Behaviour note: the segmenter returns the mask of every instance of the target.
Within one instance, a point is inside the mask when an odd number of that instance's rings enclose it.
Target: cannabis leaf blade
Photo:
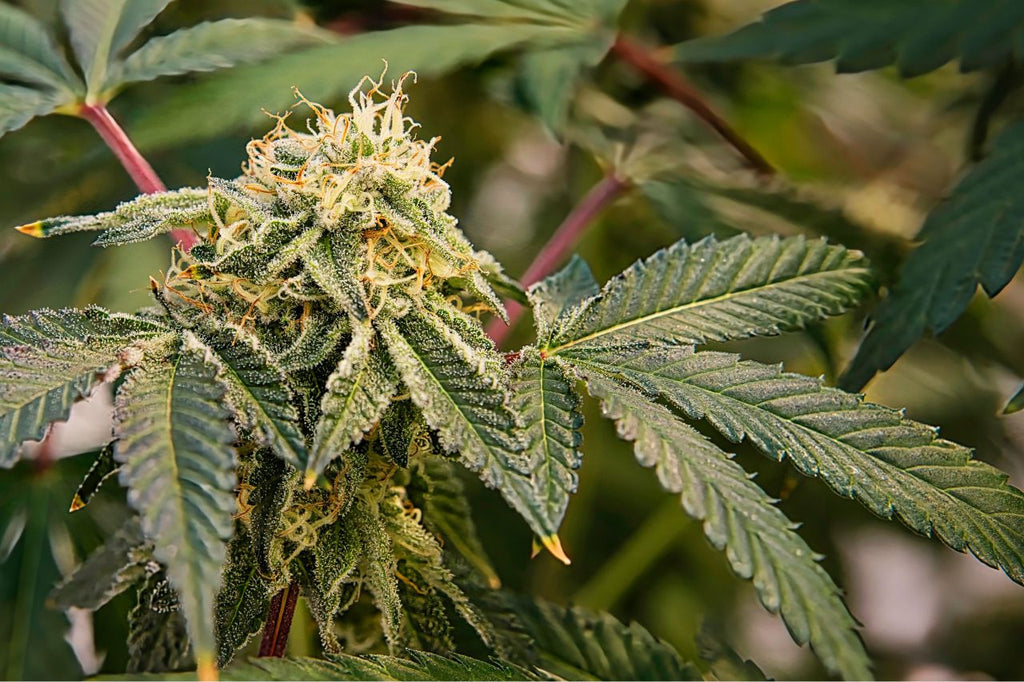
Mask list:
[[[64,102],[63,99],[53,94],[19,86],[0,83],[0,135],[20,128],[33,118],[51,113]]]
[[[138,34],[149,23],[169,4],[170,0],[61,0],[61,11],[69,31],[71,43],[85,76],[90,95],[95,96],[105,87],[109,64]]]
[[[52,607],[64,610],[73,607],[97,610],[115,596],[147,578],[146,563],[151,560],[152,553],[145,540],[138,519],[133,517],[126,522],[104,545],[95,551],[50,594],[49,602]]]
[[[951,196],[929,215],[918,236],[924,241],[906,260],[894,290],[879,306],[870,329],[841,381],[843,388],[859,391],[877,371],[888,369],[924,332],[941,333],[963,313],[980,284],[987,295],[994,296],[1011,280],[1024,259],[1024,199],[1015,190],[1024,180],[1024,124],[1018,124],[1001,135],[993,145],[993,153],[971,170],[953,191]]]
[[[313,447],[307,471],[307,482],[311,475],[318,475],[332,459],[341,455],[353,444],[361,441],[363,437],[380,419],[397,390],[397,380],[386,356],[371,351],[375,336],[369,323],[357,323],[353,329],[353,337],[338,366],[328,379],[321,405],[321,417],[316,430]]]
[[[256,633],[262,628],[266,621],[269,598],[269,587],[258,567],[249,532],[242,525],[238,525],[228,545],[227,556],[220,582],[221,586],[216,598],[216,631],[218,650],[217,664],[222,667],[228,664],[237,652]]]
[[[861,397],[823,386],[818,379],[782,372],[779,367],[739,360],[734,354],[659,348],[635,351],[619,351],[591,359],[572,359],[628,380],[694,418],[704,419],[735,443],[745,438],[775,460],[788,457],[803,474],[820,478],[840,495],[856,499],[882,518],[897,518],[915,531],[938,538],[957,551],[969,551],[986,564],[1001,568],[1012,580],[1024,584],[1024,493],[1007,484],[1007,475],[973,458],[969,449],[937,437],[935,428],[904,418],[899,411],[862,401]]]
[[[818,558],[794,530],[796,526],[773,504],[773,500],[725,453],[662,406],[624,386],[596,366],[585,362],[578,365],[591,394],[601,400],[603,413],[616,422],[620,437],[634,442],[637,456],[642,465],[655,468],[660,484],[668,491],[681,494],[685,512],[703,522],[705,535],[716,548],[725,550],[731,567],[740,577],[753,580],[762,604],[771,612],[781,614],[794,638],[800,644],[809,643],[827,667],[849,679],[870,679],[869,660],[856,631],[856,623],[842,601],[839,590],[825,570],[818,563]]]
[[[530,287],[527,295],[531,305],[539,339],[546,340],[555,328],[560,317],[572,315],[584,301],[600,294],[600,288],[586,262],[575,253],[567,265],[559,271]]]
[[[624,624],[606,612],[594,613],[578,607],[566,608],[540,600],[518,599],[513,606],[524,630],[529,634],[538,654],[538,667],[563,679],[636,680],[703,680],[699,671],[668,644],[654,637],[638,623]]]
[[[164,36],[153,38],[112,68],[108,86],[151,80],[164,76],[215,70],[262,60],[292,48],[326,40],[316,31],[289,21],[261,18],[243,18],[201,23]]]
[[[208,330],[204,340],[221,365],[221,378],[227,389],[227,399],[242,425],[256,430],[259,440],[272,449],[274,453],[299,470],[304,466],[308,457],[305,441],[299,425],[299,416],[293,404],[292,395],[282,372],[275,364],[268,353],[251,334],[240,329],[228,327]]]
[[[96,385],[116,377],[123,363],[118,354],[137,340],[168,332],[164,327],[127,315],[111,314],[98,308],[53,310],[43,309],[18,317],[4,316],[0,322],[0,375],[4,380],[0,388],[0,467],[8,468],[14,464],[19,446],[26,440],[40,438],[51,422],[65,419],[76,400],[89,394]]]
[[[534,499],[539,508],[537,512],[545,517],[547,527],[556,529],[560,526],[571,495],[577,488],[578,478],[576,472],[582,461],[579,449],[581,438],[579,431],[584,419],[579,409],[580,400],[572,385],[557,364],[542,359],[536,349],[527,349],[513,376],[513,404],[522,418],[525,447],[523,454],[527,459]]]
[[[217,659],[213,620],[216,593],[225,556],[225,540],[231,535],[235,477],[232,444],[236,437],[227,420],[228,413],[223,404],[225,390],[216,378],[218,370],[194,339],[186,339],[179,353],[167,362],[146,362],[131,373],[115,397],[116,456],[121,465],[120,480],[128,489],[128,501],[139,513],[144,533],[154,544],[154,555],[166,568],[169,580],[178,594],[188,624],[197,661],[210,666]]]
[[[22,82],[44,85],[59,91],[67,91],[77,80],[46,27],[24,11],[4,2],[0,7],[0,74]],[[8,102],[8,94],[0,94],[0,101]]]
[[[997,65],[1022,52],[1018,35],[1024,22],[1024,13],[1016,2],[980,2],[976,0],[899,0],[796,0],[765,13],[760,20],[725,36],[700,39],[681,44],[677,49],[677,57],[687,61],[727,61],[757,57],[779,58],[786,63],[799,64],[835,59],[838,72],[854,72],[880,68],[895,63],[903,76],[914,76],[929,72],[959,58],[962,71],[967,71]]]
[[[507,501],[528,521],[535,532],[547,543],[553,542],[557,531],[533,499],[530,480],[524,472],[526,463],[520,451],[523,446],[514,438],[516,420],[507,406],[508,397],[503,389],[481,374],[489,359],[481,354],[478,363],[468,362],[465,353],[472,353],[465,344],[446,336],[444,327],[424,314],[413,313],[396,323],[382,323],[379,327],[394,362],[415,403],[422,411],[429,426],[438,431],[442,445],[451,452],[458,452],[462,463],[479,474],[486,485],[498,488]]]
[[[546,350],[551,354],[571,347],[577,351],[617,344],[661,342],[688,344],[733,339],[797,328],[826,315],[839,313],[858,300],[867,287],[868,271],[859,254],[821,241],[807,241],[800,237],[751,239],[742,235],[720,242],[710,237],[692,245],[680,241],[629,268],[606,284],[598,297],[589,300],[577,314],[559,321]]]

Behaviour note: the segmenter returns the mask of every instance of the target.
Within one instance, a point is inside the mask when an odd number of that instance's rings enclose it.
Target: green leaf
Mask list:
[[[552,49],[528,51],[521,59],[517,82],[519,91],[528,107],[537,114],[548,129],[557,135],[563,131],[579,78],[585,70],[596,65],[604,58],[611,46],[613,35],[591,36],[580,43]]]
[[[0,83],[0,135],[20,128],[34,118],[51,113],[62,104],[66,103],[64,99],[54,94],[20,86]]]
[[[969,449],[938,437],[935,428],[906,419],[899,411],[863,401],[861,397],[822,386],[821,380],[781,371],[780,367],[739,360],[733,353],[694,352],[684,348],[658,348],[626,352],[622,349],[594,359],[571,359],[576,366],[584,362],[634,383],[694,419],[705,419],[733,442],[746,439],[776,461],[787,457],[803,474],[820,478],[840,495],[858,500],[874,513],[886,519],[896,518],[923,535],[934,536],[957,551],[969,551],[988,565],[1001,568],[1012,580],[1024,584],[1024,493],[1007,484],[1007,475],[973,458]]]
[[[306,269],[316,283],[341,310],[352,313],[361,320],[370,314],[365,291],[359,280],[359,275],[363,270],[363,251],[360,247],[359,234],[356,230],[335,230],[327,237],[319,240],[306,256]]]
[[[561,270],[530,287],[528,295],[532,307],[538,338],[542,340],[548,339],[556,327],[559,318],[573,314],[585,300],[597,296],[601,290],[585,260],[574,254],[567,265]]]
[[[720,242],[710,237],[691,246],[681,241],[628,268],[605,285],[600,295],[587,301],[579,310],[560,319],[546,350],[550,355],[569,348],[577,352],[619,344],[662,342],[677,344],[695,344],[779,333],[840,312],[856,302],[867,288],[868,270],[859,253],[800,237],[781,239],[775,237],[752,239],[742,235]]]
[[[19,231],[34,237],[43,238],[84,231],[104,231],[94,243],[100,246],[123,245],[143,241],[178,228],[189,228],[198,224],[203,226],[211,221],[208,189],[185,188],[167,192],[143,195],[119,205],[114,211],[82,216],[62,216],[45,219],[17,227]]]
[[[321,405],[321,415],[316,431],[311,455],[307,470],[307,480],[321,472],[331,460],[342,455],[353,444],[358,443],[380,420],[397,390],[397,379],[386,355],[371,349],[376,339],[370,322],[354,324],[352,339],[337,367],[328,379]]]
[[[293,397],[282,371],[276,366],[269,353],[252,334],[233,326],[215,328],[204,329],[203,340],[221,366],[220,377],[227,390],[227,399],[239,423],[256,431],[258,440],[272,449],[274,453],[299,470],[304,466],[308,457],[305,440],[299,424],[299,415],[293,404]]]
[[[544,516],[546,527],[559,529],[572,493],[576,491],[578,480],[576,472],[583,460],[579,449],[582,438],[579,430],[583,423],[583,416],[579,409],[580,399],[573,386],[556,363],[544,360],[534,348],[523,351],[522,361],[515,367],[512,382],[513,404],[522,417],[525,448],[523,454],[529,461],[530,481],[533,488],[532,497],[540,515]]]
[[[378,325],[395,365],[411,394],[413,402],[421,409],[429,426],[437,431],[442,445],[447,451],[458,454],[463,464],[477,473],[488,486],[498,488],[510,505],[524,517],[534,531],[547,543],[554,540],[557,529],[552,526],[534,498],[516,428],[516,419],[508,407],[508,394],[490,378],[498,371],[493,365],[501,360],[471,349],[436,320],[424,314],[411,313],[397,323],[385,322]]]
[[[662,487],[672,493],[682,493],[682,505],[689,515],[703,522],[705,534],[716,549],[725,550],[729,563],[739,577],[753,581],[762,604],[772,613],[780,613],[797,643],[809,643],[828,669],[848,679],[870,679],[869,660],[856,630],[856,622],[843,603],[839,589],[818,562],[819,558],[794,530],[796,526],[775,506],[773,501],[731,457],[660,405],[611,378],[617,368],[582,362],[577,365],[592,395],[601,400],[603,415],[615,420],[620,437],[633,442],[641,465],[654,468]]]
[[[922,244],[907,258],[893,291],[879,306],[872,325],[840,383],[847,390],[860,390],[877,371],[887,369],[925,332],[940,333],[955,321],[967,307],[979,284],[988,296],[995,296],[1013,277],[1024,259],[1024,202],[1013,188],[1024,182],[1024,123],[1008,129],[994,144],[992,155],[974,167],[952,192],[951,196],[929,215],[919,234]]]
[[[85,76],[89,99],[94,98],[105,89],[110,64],[125,47],[169,4],[170,0],[61,0],[61,11],[69,32],[71,43]]]
[[[144,362],[128,376],[115,398],[115,456],[122,465],[120,480],[128,489],[128,501],[139,513],[145,535],[155,544],[154,555],[166,568],[170,582],[179,595],[199,664],[210,664],[217,659],[214,631],[214,603],[225,552],[225,541],[231,536],[235,499],[232,491],[235,485],[233,442],[236,436],[227,421],[228,412],[223,403],[225,390],[217,379],[218,369],[195,338],[188,334],[178,354],[165,362]]]
[[[148,546],[137,518],[132,517],[103,546],[96,550],[50,594],[49,603],[51,607],[63,610],[73,607],[96,610],[104,605],[114,597],[146,579],[150,574],[146,564],[152,561],[152,547]]]
[[[313,550],[313,563],[312,580],[304,581],[303,589],[307,597],[311,613],[317,622],[320,638],[326,652],[337,654],[339,647],[334,629],[334,617],[342,607],[342,598],[346,583],[358,567],[361,559],[362,546],[353,524],[340,520],[322,529],[318,534],[316,544]]]
[[[549,21],[564,15],[564,11],[555,3],[542,0],[529,0],[525,2],[502,0],[400,0],[401,4],[409,5],[457,15],[463,15],[498,20]]]
[[[551,45],[574,40],[577,32],[573,29],[537,24],[517,24],[500,25],[468,24],[433,26],[410,26],[352,36],[338,43],[287,54],[262,64],[238,67],[228,72],[211,76],[162,100],[160,109],[141,112],[141,118],[130,125],[137,145],[144,149],[179,144],[184,140],[214,137],[231,130],[263,127],[266,118],[260,111],[281,111],[293,105],[292,88],[297,87],[308,96],[320,101],[341,100],[352,86],[368,73],[379,73],[382,59],[387,60],[390,73],[398,74],[413,69],[423,78],[440,75],[462,65],[477,63],[498,52],[529,44]]]
[[[113,444],[109,443],[100,450],[91,466],[76,491],[69,508],[70,512],[78,511],[88,505],[91,500],[106,480],[118,472],[118,468],[113,457]]]
[[[164,36],[153,38],[112,68],[107,83],[108,88],[117,87],[128,83],[151,80],[164,76],[218,70],[242,64],[261,61],[296,47],[325,42],[330,34],[283,20],[251,17],[200,23]]]
[[[361,497],[355,501],[354,513],[350,516],[362,548],[362,572],[366,586],[373,596],[375,605],[381,615],[381,627],[389,649],[396,650],[400,648],[402,615],[402,607],[396,574],[397,567],[391,538],[383,521],[379,501]]]
[[[1019,411],[1024,408],[1024,385],[1022,385],[1004,407],[1003,414],[1011,414]]]
[[[270,595],[268,583],[260,573],[249,534],[242,525],[238,524],[228,544],[226,561],[221,577],[219,591],[216,598],[216,633],[218,650],[217,663],[219,667],[226,666],[234,656],[263,626],[266,620]]]
[[[605,612],[593,613],[579,607],[564,608],[541,600],[518,599],[515,610],[523,627],[530,636],[539,657],[538,668],[564,679],[633,680],[703,680],[701,674],[691,663],[687,662],[667,643],[654,637],[637,622],[626,625]]]
[[[196,667],[185,620],[182,613],[180,604],[164,573],[160,571],[149,578],[139,590],[137,604],[129,614],[129,632],[127,642],[128,654],[127,677],[138,678],[140,673],[163,673],[185,670]]]
[[[342,654],[333,655],[326,659],[308,658],[258,658],[231,666],[221,672],[221,679],[228,681],[233,680],[353,680],[455,680],[462,679],[485,680],[533,680],[539,678],[531,672],[504,661],[484,661],[461,655],[444,656],[426,652],[408,651],[405,657],[377,655],[357,656]],[[182,673],[174,675],[144,675],[104,676],[96,679],[113,680],[184,680],[195,679],[195,673]]]
[[[166,328],[130,315],[112,314],[98,308],[88,308],[83,310],[69,309],[55,310],[43,309],[18,317],[4,316],[0,322],[0,373],[4,380],[0,388],[0,467],[9,468],[16,462],[19,447],[25,440],[41,438],[50,423],[67,418],[73,402],[88,395],[97,384],[114,379],[132,360],[128,355],[118,356],[127,348],[140,340],[168,333]]]
[[[0,75],[22,82],[43,85],[70,94],[67,90],[80,88],[80,83],[61,53],[52,36],[44,25],[24,11],[10,4],[0,4]]]
[[[903,76],[909,77],[927,73],[959,58],[962,72],[995,66],[1014,56],[1020,57],[1024,49],[1018,35],[1024,22],[1024,13],[1016,2],[981,2],[973,0],[796,0],[766,12],[760,20],[725,36],[698,39],[683,43],[676,48],[676,57],[689,62],[713,62],[757,58],[775,58],[789,64],[803,64],[835,59],[838,72],[855,72],[876,69],[895,64]]]

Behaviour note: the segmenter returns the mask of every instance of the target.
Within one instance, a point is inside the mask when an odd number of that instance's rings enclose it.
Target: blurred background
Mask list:
[[[408,113],[421,123],[423,137],[441,136],[435,160],[455,159],[445,177],[453,189],[452,211],[474,244],[491,252],[518,277],[562,220],[610,167],[627,176],[633,185],[593,223],[577,247],[601,281],[674,240],[735,233],[822,235],[869,254],[882,287],[889,283],[927,213],[959,177],[977,149],[977,112],[1001,73],[960,74],[954,64],[909,81],[888,70],[837,76],[831,64],[793,67],[761,62],[686,67],[685,74],[732,125],[781,172],[778,179],[760,180],[699,120],[626,63],[609,56],[576,76],[561,113],[532,83],[531,42],[476,49],[481,37],[460,18],[379,0],[177,0],[146,31],[155,36],[208,18],[270,16],[316,23],[336,33],[345,49],[304,60],[298,54],[212,75],[168,78],[127,89],[110,107],[169,187],[203,186],[207,175],[237,176],[247,140],[271,126],[258,107],[280,112],[292,102],[291,85],[315,101],[344,110],[346,93],[365,72],[377,75],[388,58],[392,77],[416,67]],[[816,678],[824,674],[809,651],[793,645],[781,621],[762,610],[750,586],[737,578],[651,473],[636,466],[632,452],[588,401],[580,489],[570,506],[561,539],[574,562],[567,568],[545,554],[530,561],[530,533],[498,496],[467,479],[483,539],[507,587],[610,611],[625,620],[635,619],[686,654],[703,626],[716,627],[737,650],[777,678]],[[1024,591],[1000,573],[888,522],[740,446],[737,455],[794,521],[846,593],[882,679],[1024,679]],[[105,430],[109,403],[99,394],[54,443],[60,462],[44,470],[29,461],[0,474],[0,677],[59,678],[123,670],[129,593],[94,615],[49,611],[44,602],[53,584],[119,524],[124,508],[115,485],[108,485],[83,513],[64,512],[91,459],[81,448]],[[939,339],[922,341],[866,389],[870,400],[905,408],[913,419],[941,426],[944,436],[976,448],[979,457],[1009,472],[1016,485],[1024,484],[1024,414],[1000,415],[1024,372],[1024,288],[1018,276],[994,301],[978,296],[964,316]],[[0,138],[0,228],[47,216],[105,211],[138,191],[85,121],[55,114]],[[168,243],[160,240],[108,251],[89,247],[89,235],[38,242],[3,228],[0,232],[0,312],[14,314],[38,307],[95,304],[122,311],[150,304],[146,278],[168,266]],[[616,25],[659,57],[669,45],[742,26],[776,3],[763,0],[630,0]],[[834,381],[852,355],[874,301],[805,332],[730,346],[749,357]],[[423,45],[374,33],[417,24],[452,27],[443,43]],[[994,133],[1023,109],[1010,87],[988,126]],[[315,634],[300,612],[291,653],[311,652]],[[14,3],[55,24],[55,1],[25,0]],[[505,341],[509,349],[532,340],[528,318]]]

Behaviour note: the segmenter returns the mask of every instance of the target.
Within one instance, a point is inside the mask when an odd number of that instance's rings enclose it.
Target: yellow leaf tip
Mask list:
[[[304,490],[311,490],[315,484],[317,479],[317,474],[313,471],[306,471],[303,486]]]
[[[571,560],[565,552],[557,535],[551,535],[540,538],[543,545],[554,557],[566,565],[571,565]]]
[[[35,238],[39,238],[43,237],[43,225],[42,221],[35,221],[35,222],[15,227],[14,229],[22,233]]]
[[[80,495],[76,493],[74,496],[69,509],[69,512],[75,512],[85,507],[87,503],[82,499]]]
[[[218,679],[218,671],[215,660],[210,654],[205,655],[197,655],[197,676],[198,680],[210,682],[216,682]]]

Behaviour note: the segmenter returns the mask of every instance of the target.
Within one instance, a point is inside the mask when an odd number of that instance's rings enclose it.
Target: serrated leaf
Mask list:
[[[70,512],[78,511],[87,506],[93,497],[107,479],[117,473],[118,468],[113,456],[113,444],[111,443],[103,447],[99,452],[76,491],[69,508]]]
[[[226,74],[216,74],[163,100],[159,112],[140,112],[142,117],[131,125],[137,145],[142,149],[179,144],[182,140],[214,137],[230,130],[262,126],[265,119],[261,110],[282,111],[295,103],[290,93],[293,86],[322,101],[342,99],[354,83],[368,73],[380,72],[381,59],[387,59],[391,74],[414,70],[423,78],[442,74],[460,65],[477,63],[498,52],[528,44],[551,45],[574,40],[579,30],[540,24],[461,24],[445,26],[410,26],[352,36],[339,43],[284,55],[259,65],[237,67]],[[218,111],[218,116],[208,116],[209,111]]]
[[[583,416],[579,409],[580,399],[573,386],[556,363],[544,360],[536,350],[531,348],[524,351],[522,362],[515,367],[512,380],[513,404],[522,418],[525,447],[523,454],[527,459],[534,503],[550,528],[559,529],[571,496],[576,490],[578,482],[576,471],[583,461],[579,448],[582,440],[579,430],[583,423]]]
[[[835,59],[838,72],[859,72],[895,64],[903,76],[916,76],[936,69],[959,58],[961,70],[966,71],[998,65],[1023,51],[1018,34],[1024,22],[1024,13],[1016,2],[981,2],[974,0],[797,0],[768,11],[756,22],[725,36],[698,39],[681,44],[676,49],[676,57],[689,62],[712,62],[754,58],[775,58],[790,64],[802,64]]]
[[[362,268],[363,251],[359,246],[359,232],[345,229],[333,231],[326,237],[319,240],[311,249],[306,258],[306,269],[317,284],[338,306],[341,310],[358,319],[365,319],[369,313],[365,291],[358,278]]]
[[[45,85],[59,91],[78,87],[80,83],[61,53],[48,29],[31,15],[10,4],[0,4],[0,74],[18,81]]]
[[[51,594],[48,601],[53,608],[64,610],[73,607],[96,610],[106,604],[109,600],[146,579],[153,571],[146,568],[152,560],[152,548],[148,547],[138,520],[133,517],[126,522],[103,546],[96,550],[65,579]]]
[[[269,585],[260,572],[256,561],[250,536],[243,526],[238,525],[228,545],[226,562],[224,566],[216,599],[216,633],[218,650],[217,663],[219,667],[226,666],[238,651],[264,626],[269,600]]]
[[[128,658],[126,677],[138,679],[141,673],[166,673],[185,670],[196,666],[187,627],[178,600],[162,571],[151,576],[139,590],[137,604],[128,615],[129,631],[127,640]]]
[[[135,82],[152,80],[164,76],[217,70],[245,63],[258,62],[293,48],[327,41],[329,34],[284,20],[250,17],[241,19],[232,18],[202,23],[151,39],[112,68],[107,83],[108,88]]]
[[[532,307],[538,338],[545,341],[556,327],[556,321],[561,317],[567,317],[587,299],[597,296],[601,290],[585,260],[574,253],[568,264],[556,273],[531,286],[527,294]]]
[[[358,443],[379,421],[397,390],[397,378],[387,356],[373,348],[376,338],[370,322],[354,324],[352,339],[337,367],[328,379],[321,405],[321,416],[318,422],[306,477],[320,474],[331,460],[341,455],[352,445]]]
[[[550,355],[566,348],[577,352],[620,344],[652,343],[693,344],[742,338],[796,329],[831,314],[837,314],[856,302],[867,289],[868,269],[858,253],[817,240],[809,242],[801,237],[752,239],[742,235],[720,242],[710,237],[692,245],[679,242],[630,267],[605,285],[598,297],[590,299],[578,313],[559,321],[546,350]]]
[[[308,458],[306,443],[299,424],[299,416],[293,404],[293,397],[282,371],[275,365],[268,351],[262,347],[253,335],[239,328],[225,327],[214,329],[212,327],[204,333],[204,342],[221,365],[221,377],[227,389],[227,399],[239,423],[255,430],[258,440],[273,450],[275,454],[296,468],[301,470]]]
[[[389,649],[395,650],[400,649],[401,636],[402,606],[399,594],[396,573],[396,561],[391,540],[383,521],[378,501],[361,498],[355,504],[354,512],[351,517],[362,548],[362,568],[365,584],[373,596],[375,605],[381,614],[381,627]]]
[[[90,97],[94,97],[105,89],[109,66],[123,49],[169,4],[170,0],[61,0],[61,12],[69,31],[70,41],[84,74]]]
[[[117,357],[119,353],[137,341],[168,333],[166,328],[130,315],[112,314],[98,308],[88,308],[83,310],[69,309],[55,310],[43,309],[18,317],[4,316],[0,322],[0,375],[4,380],[0,388],[0,467],[8,468],[15,463],[19,447],[25,440],[41,438],[50,423],[65,419],[75,401],[86,396],[100,383],[113,379],[129,359]]]
[[[579,607],[566,608],[541,600],[524,599],[515,601],[515,609],[523,628],[530,636],[539,658],[538,668],[563,679],[631,680],[703,680],[701,674],[691,663],[687,662],[667,643],[654,637],[638,623],[624,624],[606,612],[594,613]]]
[[[235,485],[233,442],[236,436],[228,423],[228,412],[223,403],[225,390],[217,379],[218,366],[205,355],[198,341],[186,339],[177,355],[165,362],[145,362],[129,375],[115,397],[115,457],[122,465],[119,481],[128,488],[128,503],[139,512],[145,536],[155,544],[154,555],[166,568],[169,580],[179,595],[198,662],[209,664],[216,660],[214,613],[216,591],[225,554],[225,542],[232,533],[232,516],[236,506],[232,491]]]
[[[509,504],[519,512],[541,538],[552,539],[558,531],[552,527],[534,499],[521,444],[514,435],[517,421],[507,405],[507,391],[483,374],[489,359],[483,354],[475,365],[466,359],[475,352],[443,332],[436,321],[423,314],[411,313],[397,323],[382,322],[378,326],[396,367],[409,390],[413,401],[422,411],[427,424],[438,432],[442,446],[449,452],[458,453],[461,462],[479,475],[487,486],[498,488]]]
[[[82,216],[62,216],[43,219],[15,228],[33,237],[44,238],[84,231],[104,231],[93,244],[101,246],[123,245],[143,241],[179,228],[187,229],[197,224],[204,225],[210,221],[209,195],[207,189],[186,188],[166,192],[142,195],[132,200],[119,204],[114,211]]]
[[[809,643],[828,669],[848,679],[870,679],[870,662],[856,630],[856,624],[842,600],[839,589],[818,562],[818,558],[794,530],[795,526],[774,504],[773,500],[725,453],[666,409],[639,393],[622,385],[596,365],[585,361],[577,365],[592,395],[601,400],[604,415],[615,420],[621,438],[633,442],[641,465],[655,468],[660,484],[670,492],[682,494],[682,505],[689,515],[703,522],[704,532],[713,546],[725,551],[732,569],[742,578],[752,580],[765,609],[782,616],[795,641],[801,644]]]
[[[377,655],[360,656],[337,654],[325,659],[313,658],[258,658],[230,666],[221,673],[222,680],[281,680],[401,680],[418,681],[454,679],[493,680],[533,680],[539,678],[528,670],[503,661],[484,661],[457,654],[447,656],[425,652],[407,651],[404,657]],[[162,675],[114,675],[97,678],[107,680],[183,680],[194,679],[194,672]]]
[[[0,135],[20,128],[34,118],[51,113],[66,101],[65,98],[46,92],[20,86],[0,83]]]
[[[1004,132],[993,145],[992,155],[974,167],[956,187],[949,198],[929,215],[919,234],[922,244],[909,255],[892,292],[877,309],[872,326],[840,382],[845,389],[860,390],[877,371],[887,369],[925,332],[940,333],[955,321],[967,307],[979,284],[988,296],[996,296],[1013,277],[1024,259],[1024,202],[1013,189],[1024,181],[1024,124],[1018,124]]]
[[[357,568],[361,558],[362,544],[352,524],[340,520],[322,529],[317,536],[317,542],[313,550],[313,563],[312,580],[304,581],[303,588],[308,600],[310,610],[317,623],[321,641],[327,653],[338,653],[339,647],[334,630],[334,617],[342,607],[342,597],[346,582]]]
[[[1024,584],[1024,493],[1007,484],[1007,474],[973,458],[970,449],[939,438],[934,428],[905,418],[896,410],[863,401],[861,397],[823,386],[821,380],[784,372],[778,367],[740,360],[733,354],[674,348],[624,352],[620,350],[601,358],[571,360],[575,365],[585,362],[630,381],[694,419],[705,419],[734,443],[746,439],[776,461],[787,457],[804,474],[821,479],[840,495],[858,500],[875,514],[887,519],[896,518],[923,535],[935,537],[957,551],[969,551],[988,565],[1001,568],[1012,580]]]

